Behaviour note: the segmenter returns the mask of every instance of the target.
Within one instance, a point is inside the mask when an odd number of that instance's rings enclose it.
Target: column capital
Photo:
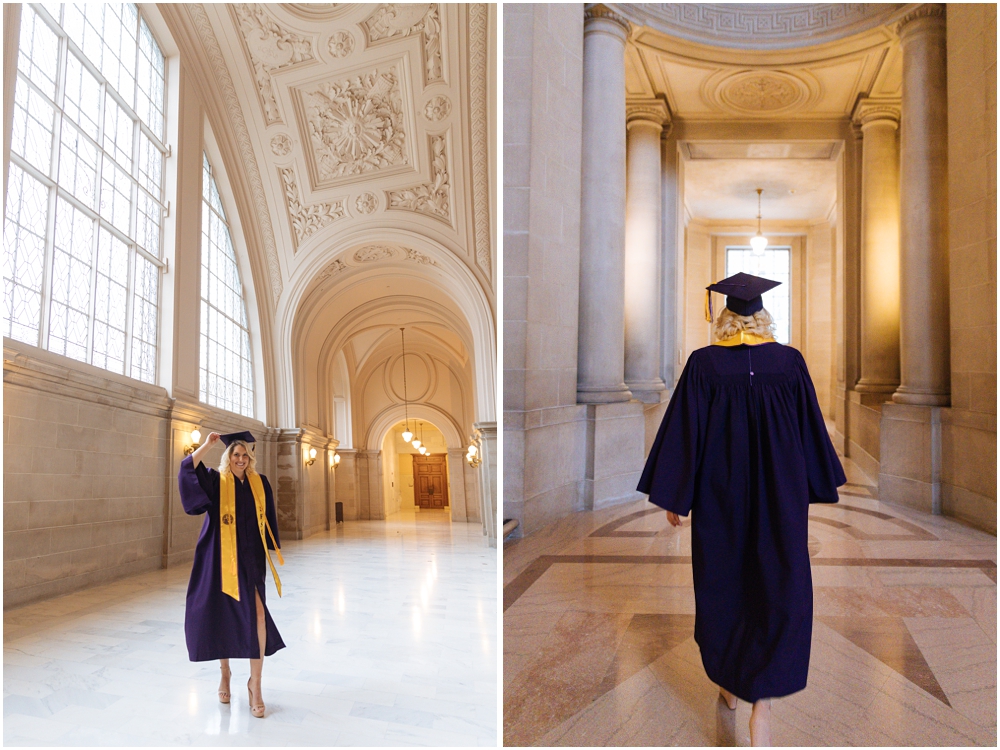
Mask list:
[[[865,97],[857,102],[852,115],[852,122],[857,125],[863,130],[866,126],[876,123],[891,124],[894,128],[898,128],[901,115],[901,101],[897,99],[876,99]]]
[[[915,22],[924,19],[939,19],[943,25],[945,14],[945,3],[922,3],[920,4],[915,4],[904,9],[904,13],[892,26],[893,30],[898,36],[902,37],[905,31],[909,29]]]
[[[623,42],[626,40],[631,30],[631,25],[625,17],[601,3],[585,5],[584,17],[585,21],[584,28],[585,35],[593,32],[604,31],[620,37]]]
[[[644,123],[651,124],[661,127],[670,126],[671,118],[669,108],[661,98],[626,98],[626,124],[627,128],[636,123]]]

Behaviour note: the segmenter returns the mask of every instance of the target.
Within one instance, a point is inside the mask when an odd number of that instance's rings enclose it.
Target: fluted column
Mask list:
[[[626,179],[625,262],[624,310],[625,316],[625,383],[636,399],[648,402],[658,402],[665,385],[660,373],[661,347],[661,275],[660,271],[661,241],[661,195],[660,138],[669,113],[665,103],[658,99],[628,100],[626,111],[627,135]]]
[[[582,175],[578,365],[577,399],[579,403],[605,403],[631,400],[631,395],[624,381],[624,311],[626,160],[625,135],[625,79],[624,50],[629,27],[625,19],[602,5],[587,8],[585,15],[583,60]]]
[[[863,99],[855,109],[854,120],[863,132],[862,165],[861,257],[861,342],[860,377],[855,390],[867,393],[893,393],[900,383],[899,327],[900,323],[899,262],[900,205],[899,200],[899,160],[897,136],[900,115],[898,102]]]
[[[903,86],[901,128],[901,271],[900,276],[901,310],[900,335],[901,383],[892,398],[898,403],[932,406],[948,406],[950,399],[948,207],[946,51],[944,5],[928,4],[919,7],[901,20],[898,26],[903,55]]]

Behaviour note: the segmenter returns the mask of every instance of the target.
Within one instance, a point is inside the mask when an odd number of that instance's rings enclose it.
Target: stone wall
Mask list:
[[[996,171],[996,91],[997,9],[995,4],[948,4],[947,13],[951,342],[951,409],[943,410],[941,421],[942,457],[942,511],[996,533],[996,322],[997,312],[996,289]]]
[[[582,508],[586,429],[586,407],[576,405],[577,369],[577,332],[579,293],[583,9],[581,4],[504,5],[504,267],[504,518],[518,518],[520,533],[529,533],[555,518]]]
[[[166,426],[170,402],[162,388],[147,386],[84,364],[67,368],[59,363],[62,358],[36,348],[19,345],[17,350],[5,347],[3,415],[4,445],[4,607],[44,598],[162,566],[164,553],[164,489],[167,457]]]

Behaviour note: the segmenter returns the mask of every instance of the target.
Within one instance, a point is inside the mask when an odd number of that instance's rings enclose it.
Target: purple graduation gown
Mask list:
[[[847,482],[826,427],[804,359],[798,350],[774,342],[755,346],[708,346],[691,353],[654,441],[638,486],[656,505],[685,517],[692,510],[692,563],[696,605],[695,636],[710,680],[746,701],[788,695],[806,687],[810,651],[813,599],[807,532],[809,503],[837,503],[837,487]]]
[[[254,589],[258,592],[265,611],[266,631],[265,655],[269,656],[285,646],[266,607],[264,579],[267,563],[256,519],[256,509],[249,482],[235,480],[237,554],[240,601],[222,592],[219,523],[220,501],[220,474],[200,463],[195,467],[190,455],[182,461],[178,477],[180,494],[185,512],[191,515],[207,514],[196,548],[186,601],[185,634],[191,662],[230,658],[259,658]],[[266,515],[276,540],[280,546],[272,489],[266,477],[260,474],[266,495]]]

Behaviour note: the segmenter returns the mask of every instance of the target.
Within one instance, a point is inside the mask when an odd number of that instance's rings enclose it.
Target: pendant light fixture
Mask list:
[[[405,329],[401,327],[402,354],[404,389],[404,417],[405,415],[404,431],[402,435],[404,442],[409,443],[413,437],[413,433],[409,430],[408,423],[408,402],[406,376],[405,357]]]
[[[768,244],[767,238],[762,235],[761,228],[761,199],[762,189],[757,187],[758,201],[758,213],[757,217],[758,223],[757,233],[750,241],[753,255],[759,256],[763,255]]]
[[[415,437],[411,442],[411,445],[423,455],[424,450],[421,450],[422,441]],[[422,429],[421,434],[422,436]]]
[[[425,445],[420,440],[419,451],[422,455],[427,455],[427,449]],[[422,421],[419,425],[420,435],[422,439]]]

